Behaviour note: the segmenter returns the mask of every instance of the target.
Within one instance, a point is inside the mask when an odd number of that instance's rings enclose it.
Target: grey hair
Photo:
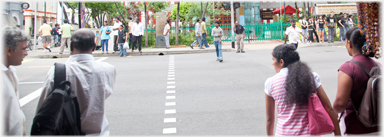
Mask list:
[[[6,47],[10,47],[15,51],[18,45],[22,42],[28,41],[30,38],[30,36],[24,31],[19,28],[12,26],[7,26],[3,28],[4,35],[3,37],[5,42],[3,44],[5,45],[4,49]]]

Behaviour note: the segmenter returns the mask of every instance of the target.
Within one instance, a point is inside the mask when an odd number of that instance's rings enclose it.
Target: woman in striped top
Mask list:
[[[266,127],[268,135],[274,135],[275,111],[275,105],[276,103],[277,115],[277,123],[275,135],[295,136],[298,135],[310,135],[308,117],[308,98],[316,91],[324,107],[330,116],[335,126],[334,135],[340,135],[340,131],[337,118],[337,115],[332,108],[331,104],[324,90],[321,85],[320,76],[314,72],[312,73],[310,68],[304,63],[300,61],[300,58],[298,53],[292,45],[283,44],[274,48],[272,55],[273,57],[273,65],[277,74],[274,76],[267,79],[265,83],[265,91],[267,119]]]

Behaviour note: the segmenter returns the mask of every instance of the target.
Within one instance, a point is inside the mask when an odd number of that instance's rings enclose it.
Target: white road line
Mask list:
[[[175,74],[175,72],[168,72],[168,74]]]
[[[21,107],[25,105],[31,101],[35,99],[40,96],[43,89],[44,88],[40,88],[24,97],[19,100],[20,104]],[[109,57],[103,57],[97,60],[95,61],[97,62],[101,62],[107,59]],[[21,82],[18,84],[32,84],[29,82],[30,83],[26,82]],[[38,83],[32,83],[35,84],[41,84],[40,82]],[[44,83],[43,81],[42,83]]]
[[[175,84],[175,81],[170,81],[168,82],[166,83],[168,84]]]
[[[174,72],[176,70],[169,70],[169,72]]]
[[[168,80],[175,80],[175,78],[168,78]]]
[[[176,109],[167,109],[166,111],[165,109],[165,114],[175,114],[176,113]]]
[[[109,57],[103,57],[101,58],[95,61],[97,62],[101,62],[107,59]]]
[[[176,91],[174,90],[169,90],[165,93],[171,94],[169,93],[176,93]]]
[[[17,84],[43,84],[45,82],[20,82]]]
[[[173,134],[177,133],[177,132],[176,128],[164,128],[163,130],[163,134]]]
[[[166,99],[176,99],[176,96],[166,96]]]
[[[19,100],[20,104],[21,107],[28,103],[36,98],[40,96],[43,89],[44,88],[40,88],[35,91],[31,93]]]
[[[167,89],[174,89],[176,87],[174,86],[167,86]]]
[[[168,77],[175,77],[175,75],[168,75]]]
[[[176,102],[167,102],[166,101],[165,106],[175,106],[176,104]]]
[[[176,122],[176,118],[164,118],[164,123],[172,123]]]

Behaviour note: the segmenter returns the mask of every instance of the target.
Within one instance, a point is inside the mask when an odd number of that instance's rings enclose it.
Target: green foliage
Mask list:
[[[149,2],[147,6],[148,10],[155,12],[160,12],[169,6],[170,5],[166,2]]]
[[[181,2],[179,8],[179,19],[180,21],[184,21],[185,19],[185,15],[188,13],[189,9],[190,7],[191,9],[191,3],[187,2]],[[177,12],[177,5],[174,5],[174,6],[170,15],[170,17],[172,20],[176,20]]]
[[[179,45],[186,45],[188,46],[193,43],[196,38],[195,35],[194,31],[184,31],[181,33],[179,33]],[[148,47],[156,47],[156,36],[155,31],[152,31],[148,32]],[[176,38],[174,33],[172,33],[171,32],[169,41],[171,46],[175,46],[175,40]],[[207,36],[207,42],[212,45],[213,41],[210,36]],[[143,37],[142,41],[142,43],[145,43],[145,39]],[[146,36],[142,36],[144,37]]]

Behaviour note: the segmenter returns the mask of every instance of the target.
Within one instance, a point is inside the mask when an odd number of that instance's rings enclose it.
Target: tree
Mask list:
[[[295,2],[295,6],[296,14],[296,20],[300,19],[299,18],[298,10],[297,3],[298,2]]]
[[[68,19],[68,18],[65,8],[61,8],[63,9],[62,13],[63,11],[64,17],[67,21]],[[60,1],[59,3],[61,7],[64,7]]]
[[[64,3],[68,8],[72,9],[72,13],[71,24],[74,24],[75,22],[75,11],[78,6],[78,2],[64,2]]]
[[[201,20],[205,15],[205,13],[207,9],[209,2],[206,2],[206,5],[204,10],[202,14],[201,15]]]

